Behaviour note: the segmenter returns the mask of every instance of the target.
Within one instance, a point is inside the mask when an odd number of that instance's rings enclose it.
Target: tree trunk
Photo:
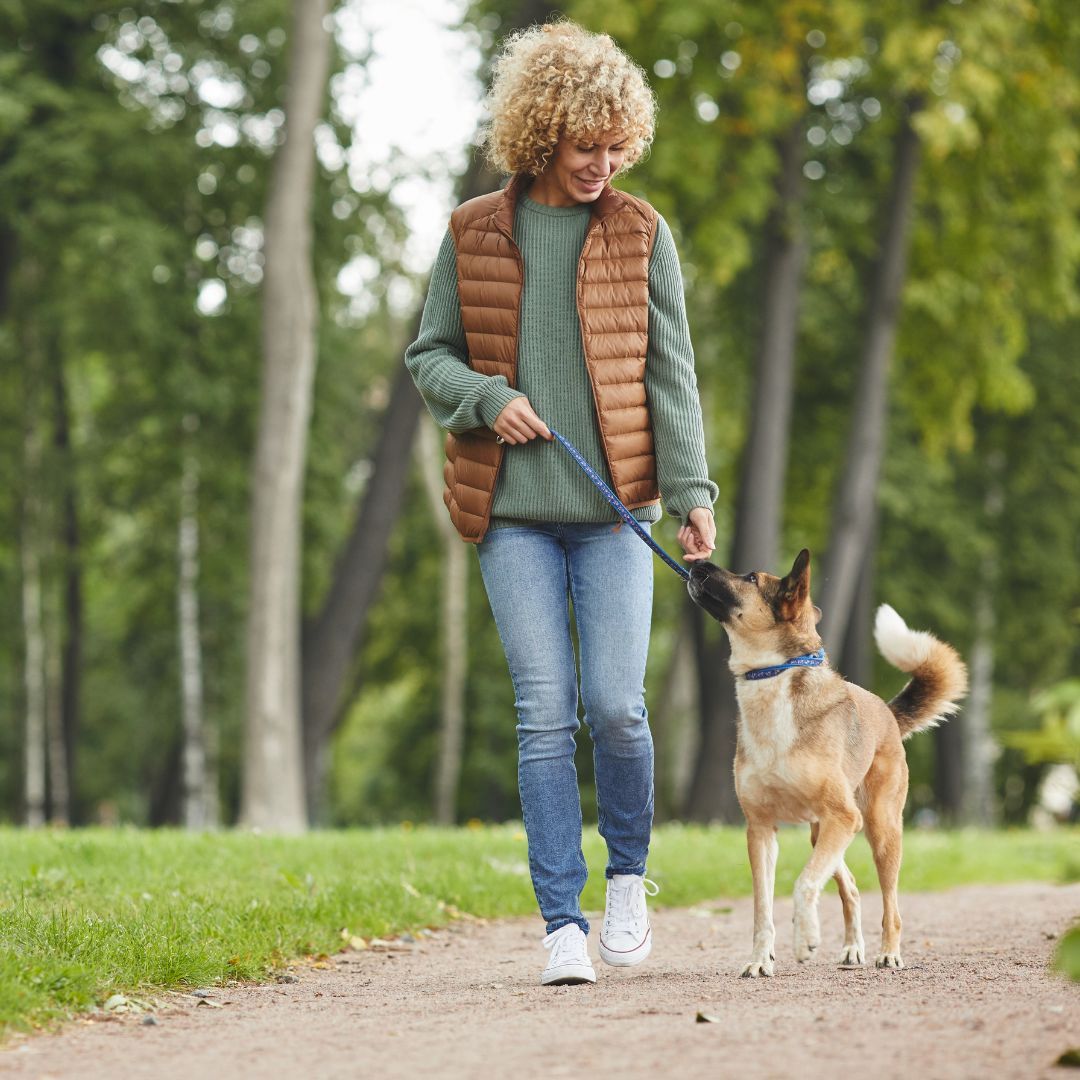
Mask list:
[[[777,144],[779,162],[774,205],[766,224],[765,291],[760,342],[756,362],[751,424],[743,456],[730,567],[737,572],[776,569],[783,507],[801,285],[808,247],[802,222],[804,130],[801,118]],[[693,820],[741,821],[742,817],[734,791],[733,766],[736,739],[737,709],[734,682],[728,667],[730,648],[725,635],[722,643],[705,632],[700,612],[697,616],[696,654],[699,666],[701,746],[686,812]]]
[[[70,797],[62,709],[62,671],[61,654],[63,638],[63,626],[59,602],[54,590],[50,590],[46,619],[47,632],[45,646],[46,714],[49,809],[49,819],[53,824],[67,826],[70,822]]]
[[[59,710],[63,741],[63,754],[66,777],[67,811],[71,822],[76,825],[85,819],[78,795],[77,771],[77,745],[81,725],[80,706],[82,660],[83,598],[81,563],[81,535],[76,497],[75,463],[71,445],[70,420],[65,372],[62,359],[54,349],[51,368],[52,372],[54,408],[53,437],[57,471],[61,479],[61,533],[60,537],[62,590],[61,641]]]
[[[26,370],[26,403],[24,417],[24,455],[21,546],[22,592],[22,615],[24,638],[25,734],[24,751],[24,821],[28,827],[41,827],[46,819],[46,764],[45,639],[42,610],[40,505],[38,496],[42,486],[42,452],[36,371]],[[27,370],[37,366],[32,356],[27,363]]]
[[[687,801],[700,740],[696,653],[694,647],[694,623],[697,607],[688,601],[683,606],[676,631],[671,657],[660,690],[649,710],[654,739],[655,817],[656,822],[678,818]]]
[[[182,449],[182,466],[177,544],[177,618],[183,739],[183,824],[189,831],[216,827],[216,798],[212,798],[209,789],[210,776],[207,767],[203,689],[202,656],[200,639],[198,583],[199,579],[198,462],[193,442],[198,428],[198,416],[192,413],[183,417],[185,444]]]
[[[961,815],[965,824],[989,827],[995,824],[993,784],[993,763],[997,749],[991,733],[994,658],[993,647],[995,621],[992,592],[983,581],[976,595],[975,625],[976,633],[970,660],[971,688],[966,707],[952,722],[960,724],[964,743],[963,762],[964,780],[960,800]]]
[[[733,699],[729,703],[727,691],[734,699],[734,688],[728,665],[730,647],[726,636],[712,619],[696,606],[693,615],[693,643],[696,665],[701,734],[697,762],[691,784],[686,813],[688,819],[705,822],[716,821],[735,823],[742,819],[734,785],[733,766],[737,740],[737,706]]]
[[[246,826],[284,832],[303,832],[307,822],[300,717],[300,564],[303,484],[317,343],[318,300],[312,265],[311,206],[315,163],[313,136],[325,99],[331,40],[325,25],[330,0],[294,0],[288,79],[285,92],[286,139],[274,158],[264,223],[265,275],[262,326],[263,377],[254,470],[250,600],[248,617],[246,710],[241,819]]]
[[[873,635],[875,571],[877,540],[877,514],[871,527],[871,535],[863,555],[852,611],[841,652],[834,665],[849,681],[870,688],[873,680],[873,664],[874,656],[872,644]]]
[[[827,652],[838,653],[845,636],[859,577],[877,509],[877,490],[885,444],[889,369],[899,316],[920,151],[920,141],[909,121],[918,104],[911,100],[904,110],[896,137],[893,178],[877,263],[874,271],[852,423],[843,472],[835,500],[829,551],[820,602],[824,615],[821,628]]]
[[[423,420],[420,427],[419,463],[432,512],[437,523],[443,546],[444,559],[441,602],[442,674],[439,741],[434,784],[434,821],[441,825],[452,825],[456,820],[457,797],[463,753],[468,649],[467,618],[468,568],[471,554],[449,519],[442,498],[442,450],[436,427],[430,420]]]
[[[959,824],[962,812],[964,789],[964,741],[960,723],[951,720],[932,730],[934,753],[933,787],[935,803],[943,824],[951,826]]]
[[[964,747],[963,758],[964,782],[961,798],[961,813],[964,823],[988,827],[993,826],[996,819],[993,778],[993,768],[997,747],[991,731],[993,689],[995,617],[994,597],[998,579],[998,558],[995,550],[991,547],[983,558],[976,587],[974,620],[975,634],[970,661],[971,690],[965,706],[952,723],[960,723]],[[983,510],[991,531],[995,535],[1004,506],[1001,473],[1005,466],[1004,456],[995,452],[988,457],[985,469],[988,481]]]

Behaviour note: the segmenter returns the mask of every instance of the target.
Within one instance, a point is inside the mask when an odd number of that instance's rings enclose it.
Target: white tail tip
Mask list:
[[[882,604],[878,609],[875,617],[874,634],[877,647],[888,662],[905,672],[912,672],[928,660],[935,639],[928,632],[911,630],[900,615],[889,604]]]

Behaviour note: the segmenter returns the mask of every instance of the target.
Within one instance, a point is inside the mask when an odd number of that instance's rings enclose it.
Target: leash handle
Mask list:
[[[577,448],[558,432],[549,426],[552,435],[565,449],[624,522],[672,569],[685,579],[689,579],[689,571],[674,560],[645,530],[624,504],[582,455]]]

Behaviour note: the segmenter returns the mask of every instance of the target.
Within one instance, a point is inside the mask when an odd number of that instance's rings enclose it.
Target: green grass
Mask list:
[[[402,827],[317,833],[295,839],[238,833],[195,835],[167,831],[87,830],[64,832],[0,829],[0,1031],[35,1026],[101,1002],[111,994],[213,984],[226,979],[263,979],[293,957],[339,949],[342,929],[365,938],[447,923],[458,911],[482,917],[535,913],[522,832],[514,826],[452,829]],[[1080,829],[1048,833],[908,832],[901,883],[906,890],[937,889],[963,883],[1038,880],[1055,882],[1080,878]],[[667,825],[656,830],[648,872],[662,887],[660,901],[670,906],[750,892],[742,830]],[[777,889],[788,893],[809,849],[806,829],[782,830]],[[603,844],[594,832],[586,838],[586,855],[593,871],[583,900],[586,911],[603,907]],[[849,863],[865,891],[875,881],[866,845],[860,836],[849,853]]]

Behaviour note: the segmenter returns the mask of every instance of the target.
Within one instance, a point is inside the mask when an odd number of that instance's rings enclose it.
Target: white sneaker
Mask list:
[[[632,966],[640,963],[648,957],[652,944],[651,928],[647,910],[646,895],[655,896],[660,890],[651,880],[635,875],[615,875],[607,881],[606,907],[599,947],[600,958],[608,964],[615,966]]]
[[[544,947],[550,951],[549,961],[541,976],[541,985],[551,985],[586,983],[595,983],[596,975],[588,953],[586,935],[576,923],[570,923],[549,934],[543,940]]]

